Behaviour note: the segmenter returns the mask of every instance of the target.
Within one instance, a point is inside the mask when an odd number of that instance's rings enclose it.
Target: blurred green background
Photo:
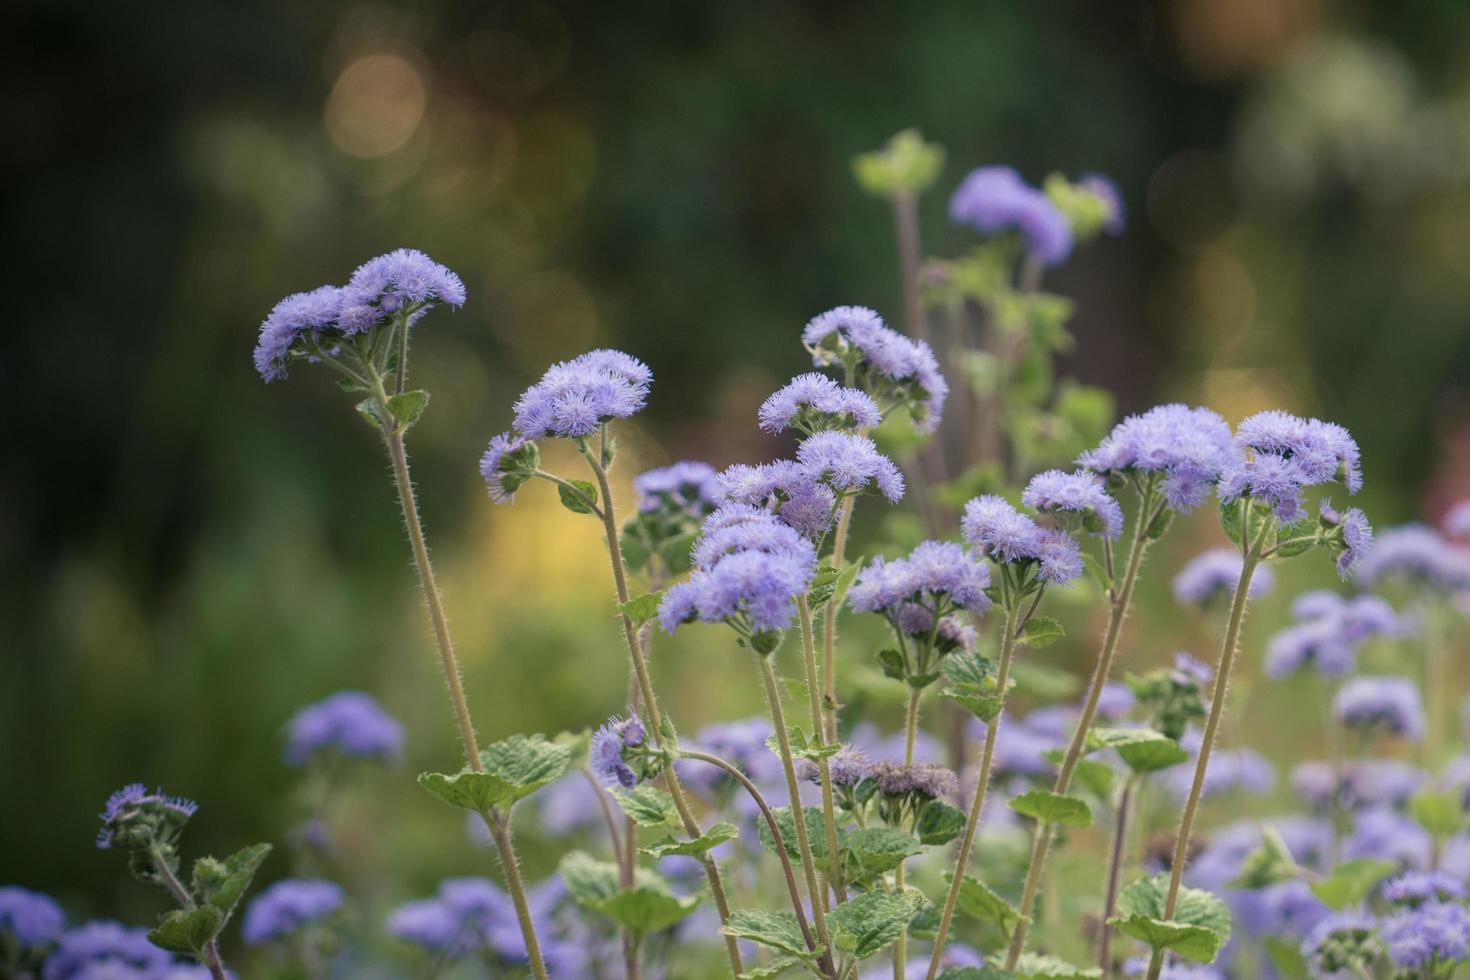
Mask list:
[[[427,892],[440,874],[488,868],[454,817],[410,786],[413,771],[451,765],[457,753],[379,445],[326,375],[299,368],[286,383],[262,386],[248,359],[259,321],[281,295],[345,277],[359,261],[400,244],[421,248],[463,274],[471,300],[460,313],[435,312],[417,334],[415,381],[434,395],[410,451],[482,734],[588,726],[622,704],[626,671],[597,530],[534,489],[498,510],[485,497],[475,466],[486,439],[507,426],[511,400],[548,362],[603,344],[647,359],[658,375],[650,407],[627,434],[621,475],[683,455],[724,463],[767,459],[781,448],[753,426],[759,399],[806,363],[796,334],[814,312],[848,301],[900,312],[890,215],[852,182],[849,159],[910,125],[949,150],[945,176],[922,204],[926,254],[952,254],[974,238],[944,221],[946,196],[970,166],[1011,162],[1034,182],[1050,171],[1110,173],[1131,211],[1127,234],[1086,248],[1047,285],[1079,300],[1078,347],[1060,371],[1114,391],[1124,412],[1167,398],[1210,404],[1231,419],[1273,405],[1340,421],[1363,443],[1375,523],[1434,517],[1470,484],[1470,6],[1288,0],[714,4],[324,3],[23,4],[5,32],[8,280],[22,303],[7,334],[9,444],[1,496],[0,766],[8,800],[0,827],[0,879],[56,893],[75,911],[149,921],[158,901],[91,845],[97,809],[118,784],[145,779],[203,803],[186,845],[194,854],[280,836],[300,815],[281,755],[283,722],[301,705],[345,686],[373,690],[410,728],[403,768],[363,777],[346,803],[347,874],[388,900]],[[655,652],[661,690],[686,728],[757,706],[747,664],[721,634],[698,631]],[[1141,663],[1205,641],[1205,626],[1171,608],[1165,572],[1219,535],[1199,521],[1162,556],[1138,619],[1158,624],[1131,654]],[[1297,586],[1331,579],[1325,563],[1289,574],[1251,627],[1263,636]],[[1054,648],[1059,664],[1081,665],[1093,628],[1079,611],[1076,638]],[[532,878],[553,867],[555,848],[527,841]],[[1267,724],[1281,706],[1263,691],[1251,714]]]

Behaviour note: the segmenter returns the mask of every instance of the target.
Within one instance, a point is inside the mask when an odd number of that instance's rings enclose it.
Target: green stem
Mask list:
[[[820,698],[818,691],[817,663],[811,611],[807,598],[803,594],[797,601],[800,620],[810,716],[815,746],[821,750],[827,743],[823,730]],[[825,831],[829,842],[837,841],[834,798],[828,757],[822,756],[818,761]],[[846,891],[841,872],[839,849],[830,845],[827,878],[839,903],[846,901]],[[836,604],[835,595],[828,604]],[[828,897],[825,888],[822,897]]]
[[[824,738],[830,743],[837,742],[837,710],[835,649],[837,616],[840,596],[834,595],[823,610],[823,653],[822,657]],[[842,501],[834,534],[831,561],[834,568],[840,572],[843,568],[845,551],[855,500],[854,496],[846,496]]]
[[[1121,873],[1127,846],[1127,831],[1129,814],[1135,782],[1131,776],[1125,783],[1117,808],[1115,833],[1110,858],[1104,907],[1100,926],[1101,932],[1099,944],[1099,967],[1103,980],[1110,980],[1112,973],[1111,939],[1113,930],[1109,922],[1114,912],[1121,879]]]
[[[958,854],[954,877],[946,897],[934,941],[934,947],[926,980],[934,980],[939,971],[945,945],[979,825],[989,780],[995,745],[998,735],[1001,716],[999,711],[988,724],[986,741],[983,747],[977,783]],[[997,690],[1004,700],[1016,639],[1018,613],[1007,596],[1005,623],[1002,636],[1001,652],[996,682]]]
[[[905,765],[913,765],[918,717],[918,712],[921,690],[911,688],[906,708],[905,727]],[[907,945],[907,929],[899,934],[894,946],[893,967],[894,980],[904,980],[906,971]],[[895,870],[895,887],[901,892],[905,886],[906,876],[906,865],[901,861]]]
[[[1152,520],[1151,507],[1153,493],[1147,492],[1141,496],[1138,516],[1121,585],[1114,594],[1106,631],[1084,705],[1054,784],[1054,792],[1064,796],[1068,791],[1078,763],[1082,757],[1099,702],[1109,676],[1123,625],[1130,607],[1134,588],[1144,554],[1148,548],[1147,529]],[[1018,910],[1021,918],[1013,933],[1006,960],[1006,969],[1013,970],[1025,947],[1030,916],[1043,876],[1054,831],[1053,825],[1039,820],[1034,830],[1033,849]]]
[[[811,902],[812,915],[820,948],[829,955],[831,950],[824,911],[825,897],[817,876],[803,809],[777,680],[772,663],[772,656],[756,653],[756,658],[763,678],[770,714],[777,738],[788,791],[799,853]],[[836,847],[836,840],[827,841],[829,849]]]
[[[615,509],[605,468],[583,440],[581,449],[597,480],[603,503],[601,514],[608,546],[623,630],[639,692],[650,723],[652,737],[659,748],[665,748],[664,721],[652,686],[651,675],[638,631],[622,609],[630,598],[615,517]],[[673,766],[664,773],[665,782],[687,834],[693,839],[701,836],[702,830],[690,807]],[[722,925],[728,921],[730,913],[728,900],[720,872],[715,861],[706,853],[701,859]],[[726,935],[724,940],[733,975],[738,976],[744,971],[737,938]]]
[[[1175,913],[1193,825],[1203,791],[1205,778],[1215,739],[1223,716],[1230,678],[1238,647],[1239,636],[1248,602],[1249,589],[1254,570],[1261,559],[1262,545],[1273,523],[1270,519],[1263,521],[1260,532],[1244,554],[1242,568],[1234,597],[1214,683],[1214,690],[1203,733],[1192,784],[1183,811],[1172,860],[1169,889],[1167,894],[1163,919],[1172,919]],[[1146,980],[1158,980],[1163,964],[1161,955],[1156,954],[1151,960]]]
[[[494,809],[482,815],[490,831],[498,852],[507,888],[511,895],[526,946],[529,964],[536,980],[548,980],[548,974],[544,963],[528,903],[511,834],[508,815],[503,815]]]
[[[149,854],[156,874],[180,907],[185,910],[192,910],[197,906],[192,896],[179,880],[160,848],[156,845],[149,848]],[[199,958],[209,971],[214,980],[227,980],[227,974],[219,954],[216,940],[210,939],[199,954]]]

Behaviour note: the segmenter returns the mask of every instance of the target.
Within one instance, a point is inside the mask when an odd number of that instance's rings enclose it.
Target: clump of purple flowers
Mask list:
[[[1219,548],[1206,551],[1192,559],[1182,568],[1173,580],[1173,594],[1180,603],[1205,608],[1228,604],[1239,581],[1244,559],[1238,551],[1226,548]],[[1248,596],[1253,600],[1269,593],[1274,584],[1274,575],[1266,565],[1256,569],[1249,587]]]
[[[1072,537],[1059,529],[1043,528],[999,496],[984,495],[971,500],[966,506],[962,520],[962,530],[966,541],[998,564],[1015,567],[1020,575],[1018,582],[1024,584],[1027,576],[1034,574],[1036,581],[1059,585],[1065,584],[1079,577],[1083,570],[1079,547]]]
[[[1432,529],[1423,525],[1411,524],[1387,530],[1380,535],[1360,563],[1358,573],[1361,583],[1366,587],[1376,587],[1390,579],[1400,579],[1412,585],[1442,592],[1459,592],[1470,588],[1470,550],[1453,545]]]
[[[645,406],[653,375],[648,366],[632,356],[616,350],[598,349],[550,366],[539,381],[526,390],[515,403],[514,427],[522,438],[538,439],[548,436],[576,439],[588,437],[609,419],[630,417]]]
[[[387,761],[395,760],[402,751],[404,736],[402,725],[384,711],[373,697],[361,691],[343,691],[302,709],[289,722],[285,758],[290,765],[300,767],[319,754],[336,753],[349,758]]]
[[[1279,678],[1311,667],[1326,677],[1342,677],[1356,668],[1358,648],[1372,635],[1395,635],[1403,629],[1400,620],[1389,605],[1379,597],[1365,594],[1347,600],[1329,592],[1312,592],[1299,597],[1293,605],[1293,612],[1300,621],[1274,635],[1267,644],[1266,669],[1269,676]]]
[[[908,408],[919,431],[927,434],[935,431],[940,423],[949,390],[932,349],[925,341],[913,340],[888,328],[879,314],[866,307],[840,306],[818,315],[808,322],[802,333],[802,343],[811,352],[814,366],[841,366],[848,384],[860,387],[885,408],[901,405]]]
[[[96,842],[99,849],[118,848],[132,850],[146,850],[155,843],[167,845],[176,839],[180,830],[199,809],[193,801],[164,794],[161,789],[150,793],[143,784],[136,783],[125,786],[110,796],[100,817],[102,824]]]
[[[1096,449],[1083,453],[1077,462],[1081,467],[1111,479],[1138,479],[1152,475],[1159,478],[1167,504],[1176,511],[1187,512],[1203,504],[1212,486],[1227,469],[1238,464],[1240,454],[1228,425],[1220,415],[1206,408],[1193,408],[1180,404],[1158,406],[1141,415],[1131,416],[1118,424]]]
[[[809,435],[818,431],[864,429],[875,427],[881,422],[882,416],[878,406],[867,393],[853,388],[844,388],[828,377],[817,373],[806,373],[797,376],[767,398],[758,411],[759,428],[774,434],[791,427]]]
[[[1416,907],[1427,902],[1446,902],[1463,900],[1466,896],[1466,887],[1464,882],[1452,875],[1442,871],[1407,871],[1387,881],[1382,887],[1382,895],[1385,900],[1394,904]]]
[[[74,928],[63,934],[55,950],[46,960],[42,975],[45,980],[84,980],[95,977],[105,980],[111,976],[128,980],[163,976],[174,963],[173,956],[148,941],[147,930],[127,927],[112,921],[92,921]]]
[[[592,736],[589,753],[590,761],[594,773],[605,782],[619,784],[625,788],[631,788],[639,782],[641,774],[630,765],[631,750],[641,750],[645,745],[646,734],[641,722],[635,714],[626,718],[614,717],[603,724]]]
[[[715,494],[717,471],[706,462],[685,460],[673,463],[668,466],[644,471],[635,478],[634,486],[639,512],[646,513],[667,511],[680,515],[702,518],[715,509],[717,502]]]
[[[1302,495],[1305,487],[1340,481],[1353,494],[1363,486],[1358,445],[1343,427],[1311,418],[1304,419],[1276,409],[1252,415],[1241,422],[1236,433],[1237,446],[1250,454],[1243,459],[1237,459],[1221,479],[1219,491],[1222,502],[1228,503],[1246,497],[1268,505],[1282,524],[1292,524],[1307,516]]]
[[[951,542],[924,541],[906,557],[887,561],[880,557],[872,560],[861,572],[848,592],[848,603],[855,612],[878,612],[884,614],[900,632],[910,635],[926,633],[949,611],[963,611],[976,615],[984,613],[992,603],[985,590],[991,585],[988,568],[959,545]]]
[[[1414,908],[1399,912],[1385,921],[1381,929],[1381,936],[1388,949],[1389,959],[1401,970],[1427,971],[1421,975],[1439,975],[1428,971],[1453,964],[1465,958],[1470,951],[1470,910],[1458,902],[1428,901]]]
[[[1021,503],[1040,513],[1050,513],[1072,530],[1083,530],[1115,539],[1122,532],[1123,516],[1121,506],[1106,490],[1104,481],[1094,473],[1083,471],[1068,474],[1059,470],[1048,470],[1033,477],[1023,492]]]
[[[1335,697],[1334,712],[1339,722],[1347,727],[1401,736],[1413,742],[1422,739],[1425,733],[1424,707],[1418,686],[1406,677],[1387,675],[1355,677],[1344,684]]]
[[[320,879],[285,879],[272,884],[251,901],[244,914],[241,931],[243,940],[251,946],[285,940],[307,928],[321,923],[333,916],[343,905],[344,893],[340,885]]]
[[[0,950],[11,944],[20,956],[28,956],[51,946],[61,938],[65,925],[65,916],[60,906],[49,896],[15,886],[0,887]]]
[[[995,234],[1008,231],[1019,232],[1029,253],[1045,266],[1054,266],[1066,260],[1073,249],[1073,232],[1070,222],[1043,192],[1027,184],[1013,168],[1002,166],[988,166],[971,171],[952,195],[948,206],[951,222],[968,225],[985,234]]]

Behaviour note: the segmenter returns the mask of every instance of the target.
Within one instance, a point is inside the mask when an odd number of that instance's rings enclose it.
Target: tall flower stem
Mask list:
[[[911,689],[908,697],[905,720],[905,750],[904,761],[905,765],[913,765],[921,690]],[[893,965],[894,980],[904,980],[906,971],[907,947],[907,929],[899,934],[894,946]],[[904,889],[906,878],[906,867],[904,862],[900,862],[895,870],[895,887],[900,891]]]
[[[838,740],[837,723],[836,665],[835,657],[836,626],[840,596],[834,595],[823,610],[822,664],[823,696],[822,704],[823,718],[823,736],[827,742],[834,743]],[[844,564],[846,547],[855,500],[854,496],[846,496],[841,503],[834,533],[831,565],[840,572]]]
[[[933,980],[939,971],[944,948],[979,826],[990,775],[1001,715],[998,711],[988,724],[975,791],[958,853],[954,876],[944,904],[934,940],[934,947],[926,980]],[[996,689],[1004,700],[1017,636],[1018,610],[1007,595],[1005,624],[1002,636],[1000,657],[996,681]]]
[[[156,875],[182,909],[192,910],[197,906],[192,896],[179,880],[164,854],[156,845],[149,849],[150,858]],[[204,946],[200,958],[210,973],[213,980],[227,980],[227,974],[219,954],[217,944],[213,939]]]
[[[1112,592],[1110,614],[1102,645],[1082,710],[1055,781],[1053,791],[1062,796],[1068,792],[1078,763],[1082,757],[1099,702],[1110,673],[1124,622],[1128,613],[1141,562],[1148,545],[1147,530],[1154,517],[1152,483],[1148,483],[1140,499],[1139,511],[1122,580]],[[1012,936],[1006,960],[1006,969],[1013,970],[1025,947],[1031,911],[1039,891],[1054,834],[1054,825],[1038,820],[1034,832],[1033,847],[1018,912],[1020,919]]]
[[[1262,546],[1274,522],[1267,518],[1255,539],[1250,539],[1248,523],[1242,530],[1242,540],[1250,542],[1244,553],[1241,573],[1235,592],[1215,679],[1211,704],[1204,728],[1192,783],[1183,811],[1173,854],[1169,888],[1166,899],[1163,919],[1172,919],[1175,913],[1193,825],[1203,791],[1205,778],[1214,743],[1224,712],[1230,677],[1238,647],[1239,636],[1248,603],[1250,583],[1255,569],[1261,560]],[[1153,954],[1146,980],[1158,980],[1163,967],[1163,952]]]
[[[797,599],[800,622],[810,716],[815,746],[821,750],[827,743],[824,735],[820,696],[818,690],[817,662],[810,605],[804,595]],[[824,826],[828,841],[834,843],[837,839],[834,801],[829,758],[824,755],[817,762],[821,790]],[[838,902],[846,901],[846,891],[841,872],[840,854],[835,846],[828,846],[829,857],[827,877]],[[830,605],[836,602],[835,596],[828,600]],[[825,888],[823,898],[828,898]]]
[[[796,774],[782,706],[778,682],[772,663],[772,654],[755,653],[763,679],[773,726],[777,737],[788,793],[799,853],[811,902],[812,915],[820,947],[826,954],[831,951],[824,910],[825,896],[816,873],[814,860],[799,792],[800,788]],[[828,849],[836,849],[836,840],[827,840]]]
[[[1131,777],[1126,781],[1117,807],[1115,832],[1111,850],[1104,906],[1100,927],[1099,956],[1098,962],[1102,980],[1110,980],[1112,973],[1111,939],[1113,930],[1109,922],[1114,912],[1121,879],[1121,874],[1127,848],[1127,829],[1136,777]]]
[[[667,739],[662,715],[652,685],[651,675],[638,630],[622,609],[630,597],[615,516],[615,509],[606,470],[598,454],[594,453],[583,440],[580,447],[597,480],[602,502],[600,517],[604,526],[624,634],[643,707],[647,713],[653,738],[658,748],[665,748]],[[703,833],[674,770],[671,766],[665,773],[666,784],[686,833],[693,839]],[[729,921],[730,909],[721,874],[715,861],[706,853],[701,859],[721,923]],[[737,938],[725,935],[725,946],[734,976],[744,972]]]
[[[529,964],[536,980],[550,980],[542,956],[519,867],[518,857],[515,850],[509,824],[509,815],[493,809],[482,815],[492,835],[526,946]]]

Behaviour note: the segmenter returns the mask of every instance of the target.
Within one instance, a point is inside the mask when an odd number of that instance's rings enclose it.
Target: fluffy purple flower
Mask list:
[[[1432,529],[1422,525],[1412,524],[1390,529],[1379,535],[1356,568],[1359,581],[1366,587],[1373,587],[1385,579],[1400,578],[1425,587],[1446,592],[1456,592],[1470,589],[1470,550],[1452,545]]]
[[[1107,682],[1101,691],[1096,709],[1097,716],[1105,722],[1116,722],[1123,719],[1132,712],[1136,704],[1136,694],[1123,682]]]
[[[1308,668],[1314,669],[1326,677],[1342,677],[1356,669],[1356,646],[1343,632],[1335,620],[1319,619],[1296,624],[1276,633],[1268,643],[1265,665],[1267,675],[1278,679]]]
[[[1226,548],[1218,548],[1205,551],[1188,562],[1174,578],[1173,587],[1175,597],[1181,604],[1207,607],[1230,602],[1238,584],[1243,565],[1243,558],[1238,551]],[[1254,571],[1248,594],[1251,599],[1262,597],[1270,591],[1274,584],[1274,576],[1269,567],[1261,564]]]
[[[949,213],[952,223],[968,225],[987,235],[1014,229],[1021,234],[1031,255],[1047,266],[1054,266],[1066,260],[1073,248],[1073,235],[1070,223],[1044,193],[1026,184],[1014,169],[1001,166],[976,168],[967,175],[950,199]]]
[[[345,898],[341,887],[333,882],[317,879],[284,879],[269,886],[250,902],[245,911],[241,929],[242,937],[248,945],[258,945],[284,939],[306,927],[325,920],[340,909]]]
[[[65,927],[65,916],[60,906],[47,895],[15,886],[0,887],[0,933],[8,934],[13,942],[22,952],[36,950],[50,945],[60,939]]]
[[[605,782],[621,784],[625,789],[631,789],[639,780],[638,774],[625,762],[624,751],[629,748],[638,748],[644,745],[645,731],[641,722],[635,715],[627,718],[612,717],[593,734],[589,751],[590,763],[595,774]]]
[[[1350,909],[1328,914],[1313,927],[1301,944],[1301,952],[1316,972],[1323,976],[1337,976],[1344,973],[1354,961],[1367,965],[1377,959],[1380,948],[1374,934],[1378,924],[1366,912]]]
[[[1121,194],[1116,184],[1107,176],[1097,173],[1088,173],[1081,176],[1077,182],[1078,186],[1088,191],[1104,205],[1106,216],[1102,227],[1104,232],[1114,236],[1122,234],[1126,228],[1126,208]]]
[[[109,849],[135,825],[149,824],[161,819],[170,829],[180,827],[198,811],[198,804],[185,798],[166,795],[161,789],[150,793],[141,782],[127,785],[111,794],[100,817],[103,826],[99,831],[96,842],[98,849]],[[148,830],[150,835],[156,831]]]
[[[784,772],[780,761],[767,745],[767,740],[775,733],[771,722],[765,716],[756,716],[748,719],[711,725],[699,730],[693,738],[694,745],[700,749],[730,761],[760,786],[784,786]],[[682,760],[674,764],[680,779],[707,792],[716,786],[725,784],[729,778],[715,767],[704,763]]]
[[[1299,469],[1290,459],[1268,454],[1261,455],[1233,466],[1222,477],[1218,486],[1222,502],[1228,504],[1245,497],[1265,502],[1273,508],[1276,517],[1282,524],[1290,524],[1302,519],[1306,514],[1302,494],[1305,484]]]
[[[1011,562],[1035,558],[1039,555],[1041,547],[1041,530],[1032,519],[1022,514],[1000,496],[982,495],[967,502],[962,520],[962,529],[965,539],[984,554],[999,562]]]
[[[1170,507],[1181,512],[1192,510],[1203,503],[1216,480],[1241,457],[1228,424],[1216,413],[1204,408],[1193,408],[1180,404],[1168,404],[1156,407],[1141,415],[1131,416],[1119,423],[1097,448],[1084,453],[1078,460],[1078,466],[1106,476],[1140,473],[1161,475],[1165,497]]]
[[[1398,913],[1386,920],[1381,929],[1381,936],[1388,949],[1389,959],[1402,970],[1428,970],[1433,967],[1450,965],[1462,960],[1470,953],[1470,910],[1458,902],[1433,901]]]
[[[797,376],[766,399],[758,411],[759,427],[773,434],[793,426],[807,433],[819,430],[869,428],[877,426],[883,420],[878,406],[868,394],[856,389],[843,387],[824,375],[816,373],[806,373]]]
[[[921,796],[934,799],[953,795],[958,789],[958,781],[954,772],[946,767],[930,763],[917,763],[907,764],[888,762],[879,762],[871,765],[868,775],[876,780],[878,792],[885,796]]]
[[[401,753],[404,739],[403,726],[384,711],[374,698],[361,691],[342,691],[299,711],[288,724],[289,736],[284,758],[290,765],[301,767],[316,753],[332,751],[354,758],[391,761]]]
[[[1425,726],[1423,702],[1417,685],[1406,677],[1387,675],[1371,675],[1353,678],[1344,684],[1334,699],[1334,713],[1339,722],[1349,727],[1372,731],[1379,730],[1417,742],[1423,738]]]
[[[592,434],[608,419],[630,417],[645,406],[653,375],[646,365],[630,355],[615,350],[599,349],[551,366],[539,381],[524,392],[515,404],[514,426],[523,438],[537,439],[550,435],[568,438],[581,438]]]
[[[865,436],[846,432],[826,431],[817,433],[802,442],[797,451],[797,461],[807,468],[815,478],[838,492],[852,493],[879,492],[891,502],[900,501],[904,492],[904,481],[896,465],[879,451],[873,441]]]
[[[336,286],[322,286],[313,290],[290,295],[280,301],[261,324],[258,340],[253,356],[255,368],[265,382],[284,379],[297,342],[303,335],[310,333],[315,337],[336,324],[342,301],[342,291]]]
[[[873,764],[866,753],[860,748],[852,746],[844,746],[828,759],[828,764],[832,785],[842,788],[849,788],[854,786],[869,774]],[[800,778],[810,782],[820,782],[820,768],[815,764],[803,759],[799,767]]]
[[[1183,685],[1192,684],[1202,689],[1214,679],[1214,668],[1188,653],[1180,651],[1174,655],[1172,671],[1176,683]]]
[[[849,365],[871,394],[880,400],[910,404],[918,430],[931,434],[939,425],[949,388],[939,369],[937,358],[927,343],[910,339],[888,328],[879,314],[867,307],[841,306],[818,315],[808,322],[802,333],[803,344],[812,353],[815,366]]]
[[[716,472],[709,464],[698,461],[679,461],[664,467],[645,471],[634,479],[634,490],[637,495],[639,511],[646,513],[656,511],[666,506],[679,513],[703,518],[717,506],[715,494]]]
[[[1415,766],[1396,760],[1364,759],[1349,761],[1340,767],[1326,762],[1311,761],[1300,764],[1293,771],[1291,780],[1294,791],[1310,805],[1319,809],[1326,809],[1336,803],[1350,810],[1383,806],[1401,806],[1425,783],[1425,774]]]
[[[1084,568],[1079,545],[1073,537],[1065,532],[1055,528],[1045,528],[1040,531],[1037,559],[1039,563],[1038,578],[1055,585],[1064,585],[1077,579],[1083,574]]]
[[[158,976],[168,969],[174,959],[170,954],[149,942],[146,929],[125,927],[118,923],[109,921],[92,921],[67,931],[62,935],[55,951],[47,958],[41,975],[44,980],[84,980],[92,970],[106,964],[133,970],[142,978]]]
[[[401,248],[364,262],[351,276],[347,289],[356,301],[375,304],[384,312],[393,313],[409,304],[442,303],[458,308],[467,300],[464,284],[456,273],[417,250]]]
[[[1386,901],[1399,905],[1416,906],[1426,902],[1459,901],[1466,897],[1466,884],[1454,876],[1441,871],[1406,871],[1389,880],[1382,886],[1382,896]]]
[[[933,627],[932,611],[942,606],[980,614],[989,609],[990,601],[984,591],[990,584],[989,569],[958,544],[948,542],[926,541],[917,546],[909,556],[891,561],[876,557],[859,575],[848,592],[849,605],[857,612],[884,612],[892,617],[910,603],[932,614],[918,628],[926,631]]]
[[[388,932],[400,939],[453,958],[481,951],[510,962],[524,962],[527,955],[511,898],[490,880],[476,877],[447,879],[442,882],[435,897],[408,903],[391,912],[386,923]]]
[[[1356,813],[1352,830],[1342,841],[1342,855],[1344,859],[1371,858],[1393,862],[1416,868],[1426,868],[1429,864],[1434,845],[1428,833],[1416,820],[1389,806],[1366,808]]]
[[[1470,537],[1470,500],[1463,500],[1453,506],[1447,511],[1441,523],[1444,532],[1448,537],[1461,538]]]
[[[1106,538],[1117,538],[1123,528],[1123,515],[1119,503],[1106,492],[1104,480],[1094,473],[1083,471],[1068,474],[1060,470],[1052,469],[1038,474],[1030,480],[1022,496],[1022,504],[1039,512],[1048,512],[1076,518],[1082,527],[1090,532],[1103,534]]]
[[[1203,792],[1206,798],[1238,791],[1254,795],[1264,795],[1274,788],[1277,773],[1271,763],[1257,751],[1248,748],[1222,749],[1217,744],[1207,769]],[[1181,766],[1168,771],[1163,778],[1176,799],[1182,800],[1188,795],[1194,774],[1191,766]],[[1197,758],[1203,737],[1197,730],[1189,730],[1180,741],[1181,746]]]
[[[527,447],[535,447],[532,443],[513,432],[504,432],[493,437],[481,459],[479,468],[491,500],[497,503],[504,503],[512,500],[515,492],[523,485],[530,475],[523,460]]]
[[[770,514],[751,508],[736,505],[719,508],[706,519],[701,536],[692,549],[691,557],[696,568],[708,570],[728,556],[744,552],[759,552],[775,556],[786,555],[805,561],[815,562],[816,554],[814,546],[796,530],[778,521]]]
[[[715,511],[705,522],[703,535],[693,550],[694,572],[688,580],[669,589],[660,604],[660,622],[668,632],[696,618],[706,622],[719,622],[739,615],[756,633],[785,629],[794,617],[796,596],[806,593],[816,572],[816,552],[810,542],[772,516],[749,507],[737,505]]]
[[[1362,488],[1359,448],[1347,430],[1341,426],[1311,418],[1300,418],[1279,410],[1270,410],[1245,418],[1237,428],[1237,441],[1257,455],[1267,455],[1291,461],[1303,484],[1311,485],[1329,482],[1342,482],[1352,494]]]

